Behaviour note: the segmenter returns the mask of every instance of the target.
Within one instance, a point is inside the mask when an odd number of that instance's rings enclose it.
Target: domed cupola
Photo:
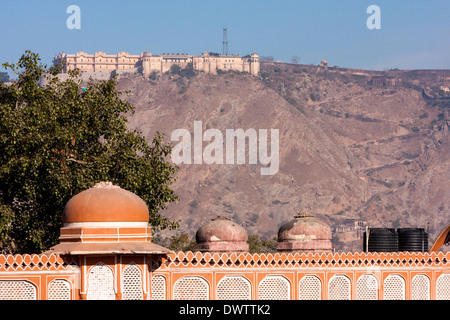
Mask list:
[[[149,219],[149,212],[146,204],[140,197],[109,182],[100,182],[91,188],[81,192],[70,199],[66,205],[64,210],[62,219],[65,227],[86,226],[118,226],[129,225],[147,227]]]
[[[277,250],[284,252],[332,252],[332,245],[331,241],[332,237],[332,233],[330,227],[322,221],[314,217],[311,213],[301,212],[295,216],[293,220],[281,226],[278,232],[278,245]]]
[[[196,234],[196,239],[197,245],[196,250],[206,252],[204,251],[213,252],[248,252],[248,235],[245,229],[228,218],[219,215],[217,218],[213,219],[208,223],[199,228]]]
[[[61,228],[60,243],[50,249],[47,253],[68,254],[75,255],[123,253],[121,254],[138,253],[146,254],[155,253],[170,253],[170,250],[157,245],[151,242],[151,228],[149,224],[149,211],[147,205],[140,197],[109,182],[100,182],[91,188],[77,194],[67,202],[62,216],[63,228]]]

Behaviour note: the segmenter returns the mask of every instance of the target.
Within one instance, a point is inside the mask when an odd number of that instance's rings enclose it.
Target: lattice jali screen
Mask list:
[[[274,276],[266,276],[260,283],[258,287],[258,299],[263,300],[290,300],[290,284],[288,280],[282,276],[272,275]]]
[[[300,280],[299,285],[299,300],[321,300],[321,282],[319,278],[313,275],[306,275]]]
[[[450,300],[450,274],[442,274],[442,275],[438,277],[436,284],[436,299],[439,300]]]
[[[154,300],[166,300],[166,280],[164,276],[158,275],[156,275],[152,277],[151,290],[151,299]]]
[[[384,300],[404,300],[405,298],[405,282],[403,278],[401,276],[397,275],[390,275],[385,279],[384,284]]]
[[[176,281],[173,288],[173,300],[209,300],[209,286],[208,282],[204,279],[199,277],[194,277],[186,276]]]
[[[91,268],[88,277],[88,285],[87,300],[115,300],[114,281],[114,276],[113,272],[111,268],[101,263],[100,263]]]
[[[351,290],[350,286],[350,282],[349,278],[343,275],[336,275],[331,278],[329,282],[328,289],[329,300],[349,300],[350,298],[350,294]]]
[[[0,300],[37,300],[36,287],[27,281],[21,280],[0,280]]]
[[[309,252],[301,253],[279,253],[271,254],[233,253],[213,254],[209,252],[202,253],[184,252],[181,251],[167,256],[166,262],[159,267],[164,269],[173,267],[188,268],[203,266],[208,267],[220,267],[224,265],[228,267],[247,269],[265,267],[270,268],[289,267],[329,267],[344,268],[357,266],[365,268],[382,267],[431,267],[444,266],[450,259],[450,252],[442,253],[444,252],[391,252],[387,253],[369,252],[357,252],[313,253]],[[2,260],[0,255],[0,270]]]
[[[129,264],[123,269],[122,280],[122,300],[143,300],[143,294],[142,277],[140,268],[134,264]]]
[[[359,277],[357,281],[356,290],[357,300],[377,300],[378,298],[378,281],[376,276],[372,274],[364,274]]]
[[[217,286],[216,297],[217,295],[217,300],[251,300],[251,288],[250,283],[247,279],[242,276],[226,276],[220,280]]]
[[[413,277],[411,284],[411,300],[429,300],[430,298],[430,281],[428,277],[426,275],[422,274],[418,274]]]
[[[56,279],[49,282],[47,290],[48,300],[70,300],[71,298],[71,283],[66,280],[60,279]]]

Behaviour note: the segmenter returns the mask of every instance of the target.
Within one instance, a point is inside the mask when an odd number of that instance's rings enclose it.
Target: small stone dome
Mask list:
[[[151,53],[146,50],[143,54],[143,57],[150,57],[153,55]]]
[[[331,228],[324,222],[316,218],[311,213],[303,212],[295,216],[293,220],[281,226],[278,233],[278,251],[303,252],[315,251],[316,252],[332,252],[332,242],[331,244],[332,235]]]
[[[81,192],[70,199],[66,205],[63,214],[63,221],[64,225],[75,223],[98,222],[143,222],[148,223],[149,219],[149,213],[147,205],[140,197],[133,193],[123,189],[118,186],[114,185],[110,182],[99,182],[91,188]]]
[[[248,235],[245,229],[228,218],[219,215],[217,218],[199,228],[196,234],[196,239],[197,245],[196,250],[200,251],[219,252],[241,252],[248,251]]]

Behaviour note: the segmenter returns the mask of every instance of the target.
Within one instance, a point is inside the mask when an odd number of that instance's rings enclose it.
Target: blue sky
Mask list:
[[[192,54],[199,54],[204,51],[222,52],[222,32],[225,25],[228,29],[229,53],[244,55],[255,51],[262,56],[272,56],[277,60],[290,62],[293,56],[298,56],[302,64],[317,64],[324,58],[333,66],[382,70],[391,68],[412,69],[450,69],[450,1],[446,0],[321,0],[314,1],[260,0],[237,1],[195,0],[160,1],[144,0],[97,0],[93,1],[65,0],[32,1],[28,0],[0,0],[0,62],[16,62],[27,48],[40,54],[43,63],[50,64],[54,55],[59,52],[74,53],[82,50],[91,53],[98,51],[115,54],[121,51],[137,54],[147,50],[155,54],[184,52]],[[71,30],[66,27],[67,7],[74,4],[81,8],[81,30]],[[366,25],[368,5],[379,5],[381,12],[381,30],[369,30]]]

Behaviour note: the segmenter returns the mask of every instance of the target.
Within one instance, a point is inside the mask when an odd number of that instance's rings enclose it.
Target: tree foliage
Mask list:
[[[170,249],[171,250],[176,252],[179,251],[193,251],[194,253],[196,246],[196,240],[187,233],[185,232],[178,232],[174,235],[173,235],[169,238],[157,238],[156,241],[159,244]]]
[[[170,73],[173,75],[178,75],[181,77],[191,78],[195,76],[196,74],[195,69],[194,71],[193,65],[192,63],[188,63],[185,68],[180,68],[182,67],[177,64],[173,64],[170,69]]]
[[[177,228],[177,223],[161,216],[159,211],[177,199],[171,187],[176,167],[165,159],[171,152],[171,147],[163,143],[163,136],[157,133],[150,146],[139,132],[127,130],[126,114],[134,112],[132,105],[121,98],[121,93],[116,90],[116,76],[107,81],[92,81],[83,84],[78,70],[70,71],[67,80],[63,81],[56,77],[61,68],[55,67],[47,68],[40,64],[38,54],[26,51],[17,64],[4,64],[4,68],[10,68],[19,78],[10,87],[0,83],[0,251],[4,253],[39,253],[57,243],[62,222],[61,217],[64,206],[71,197],[101,181],[109,181],[140,196],[148,205],[150,213],[150,223],[154,229]],[[44,74],[48,81],[46,85],[39,85],[39,81]]]
[[[271,239],[267,239],[258,237],[258,235],[254,234],[248,237],[249,252],[252,253],[272,253],[277,251],[277,239],[275,238]]]
[[[158,244],[168,248],[176,252],[179,251],[195,251],[197,243],[196,242],[195,237],[190,236],[187,232],[177,232],[176,234],[171,236],[167,238],[162,238],[158,235],[155,240]],[[249,253],[272,253],[277,252],[277,247],[278,243],[276,237],[270,239],[260,238],[258,235],[254,234],[248,237]]]

